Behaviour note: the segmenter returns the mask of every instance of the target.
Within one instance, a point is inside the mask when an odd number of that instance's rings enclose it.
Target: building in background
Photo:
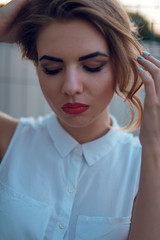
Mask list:
[[[35,69],[31,62],[26,60],[21,60],[21,53],[19,49],[16,45],[0,44],[0,110],[18,118],[23,116],[24,117],[32,116],[35,117],[47,114],[51,112],[50,108],[46,102],[40,89]],[[157,14],[160,12],[160,0],[151,1],[137,0],[130,1],[122,0],[121,1],[129,13],[134,13],[134,16],[143,16],[139,19],[144,19],[143,25],[148,27],[150,34],[147,40],[143,42],[148,51],[152,53],[156,57],[160,59],[160,41],[158,41],[158,37],[160,34],[160,15]],[[129,119],[129,110],[126,104],[119,100],[119,98],[115,96],[111,104],[111,111],[117,118],[119,122],[123,126],[128,123]],[[141,90],[140,94],[142,101],[144,97],[144,92]],[[138,132],[134,133],[138,135]]]

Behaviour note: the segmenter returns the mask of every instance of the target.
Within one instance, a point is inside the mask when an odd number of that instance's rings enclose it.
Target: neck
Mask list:
[[[88,126],[80,128],[72,127],[69,126],[64,124],[60,121],[60,123],[65,130],[76,140],[81,144],[85,143],[90,142],[99,138],[105,135],[110,129],[111,123],[111,119],[108,113],[108,117],[100,121],[96,121],[91,124]]]

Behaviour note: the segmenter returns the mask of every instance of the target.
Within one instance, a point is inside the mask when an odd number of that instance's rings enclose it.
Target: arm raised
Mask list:
[[[10,43],[14,43],[15,41],[15,37],[16,33],[14,23],[14,21],[16,17],[19,12],[30,0],[12,0],[12,1],[0,8],[0,42]],[[15,130],[18,123],[18,120],[15,119],[11,117],[6,114],[0,112],[0,163],[7,149]]]
[[[31,1],[32,0],[12,0],[12,1],[0,8],[0,42],[10,43],[14,43],[15,41],[15,29],[13,25],[14,20],[19,12],[27,3]]]
[[[139,57],[138,62],[143,66],[143,70],[141,67],[139,73],[143,81],[145,89],[144,111],[141,128],[140,135],[140,139],[142,146],[142,157],[141,174],[138,194],[136,200],[133,213],[131,228],[128,240],[160,240],[160,225],[159,227],[160,219],[160,61],[156,59],[150,55],[145,53],[143,57]]]

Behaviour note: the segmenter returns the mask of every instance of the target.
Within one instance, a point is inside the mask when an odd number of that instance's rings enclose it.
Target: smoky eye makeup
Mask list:
[[[40,65],[42,69],[43,72],[48,75],[55,75],[59,73],[63,68],[63,60],[58,58],[56,58],[52,56],[45,55],[43,56],[39,59]]]
[[[107,62],[103,63],[93,66],[94,65],[86,65],[88,64],[84,65],[83,64],[83,69],[84,69],[89,72],[93,73],[98,72],[100,72],[107,63]]]
[[[51,70],[45,67],[43,67],[43,72],[48,75],[55,75],[59,73],[62,69],[63,68],[59,68],[52,70]]]
[[[60,63],[53,63],[55,64],[51,63],[47,64],[49,63],[44,63],[42,64],[41,65],[42,70],[45,74],[50,75],[55,75],[59,73],[63,68],[62,64]]]
[[[94,66],[84,65],[82,67],[85,71],[93,73],[100,72],[107,63],[106,61],[105,63]],[[42,68],[44,73],[48,75],[55,75],[61,72],[63,69],[62,67],[60,68],[49,69],[49,68],[43,66]]]

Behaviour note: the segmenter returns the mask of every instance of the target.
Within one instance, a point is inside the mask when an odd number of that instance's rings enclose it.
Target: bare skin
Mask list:
[[[147,70],[140,70],[139,73],[143,81],[145,87],[146,97],[145,95],[144,112],[140,134],[140,139],[142,146],[142,163],[139,190],[134,206],[131,227],[128,240],[160,240],[160,230],[159,226],[160,218],[160,150],[159,146],[160,140],[160,69],[160,61],[151,56],[144,55],[144,59],[138,59],[139,64]],[[18,12],[27,2],[27,0],[14,0],[9,4],[0,10],[0,42],[14,42],[14,34],[10,27],[14,18]],[[12,137],[18,122],[17,120],[2,113],[0,113],[0,154],[1,160],[5,152]]]
[[[160,230],[159,226],[160,216],[160,146],[159,148],[160,140],[160,78],[160,61],[151,56],[146,56],[144,53],[144,59],[139,59],[138,61],[147,71],[142,70],[141,69],[139,73],[143,81],[145,88],[145,93],[146,93],[144,105],[144,113],[141,128],[140,135],[140,139],[142,146],[142,161],[140,183],[139,188],[139,192],[136,200],[133,214],[129,240],[156,240],[160,239]]]
[[[13,28],[12,23],[17,14],[22,7],[30,1],[32,0],[12,0],[12,1],[7,4],[8,5],[3,6],[0,10],[0,42],[10,43],[14,43],[15,41],[15,32]]]
[[[44,59],[38,62],[37,67],[37,72],[41,88],[48,103],[58,118],[61,124],[66,131],[80,143],[85,143],[96,139],[104,135],[109,130],[108,126],[110,121],[109,111],[108,107],[114,94],[114,79],[113,75],[112,64],[110,60],[108,47],[105,40],[93,26],[82,20],[74,20],[66,23],[57,22],[45,27],[38,36],[37,43],[37,50],[39,59],[43,56],[47,55],[61,59],[63,62],[52,61]],[[76,102],[86,104],[89,108],[81,114],[68,114],[63,111],[62,106],[70,102]],[[82,57],[90,55],[90,57],[82,61],[78,60]],[[100,70],[93,72],[89,69],[94,69],[100,66]],[[103,57],[98,55],[93,57],[94,53],[102,53]],[[54,74],[52,71],[56,69],[60,69],[58,73]],[[45,69],[51,70],[50,74],[46,74]]]
[[[13,28],[12,23],[14,19],[19,11],[25,4],[29,2],[29,0],[13,0],[4,6],[0,9],[0,42],[10,43],[14,43],[15,41],[15,33],[13,32]],[[10,142],[18,123],[18,120],[11,117],[4,113],[0,112],[0,163],[2,160],[3,156],[4,156]]]
[[[11,139],[13,135],[15,130],[18,123],[18,120],[15,119],[9,116],[8,115],[1,112],[0,113],[0,163],[5,154]]]

